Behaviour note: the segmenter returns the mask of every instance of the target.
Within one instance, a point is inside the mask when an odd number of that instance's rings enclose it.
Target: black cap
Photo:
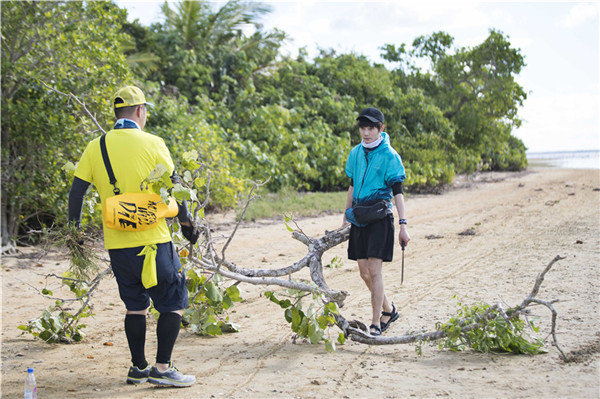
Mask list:
[[[357,120],[361,118],[366,118],[372,122],[377,123],[377,122],[384,123],[384,116],[382,112],[376,108],[372,107],[367,108],[360,112],[360,114]]]

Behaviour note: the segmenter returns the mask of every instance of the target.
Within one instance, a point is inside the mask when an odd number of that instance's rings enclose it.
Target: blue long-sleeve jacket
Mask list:
[[[389,135],[382,131],[383,140],[381,144],[376,148],[366,153],[364,148],[360,143],[351,150],[345,168],[346,173],[353,181],[354,186],[353,193],[353,203],[359,203],[376,199],[383,199],[388,201],[391,210],[391,201],[393,197],[392,190],[392,186],[398,182],[403,182],[406,178],[405,170],[400,156],[390,144]],[[356,222],[350,208],[346,213],[347,220],[352,223],[358,226],[363,226]]]

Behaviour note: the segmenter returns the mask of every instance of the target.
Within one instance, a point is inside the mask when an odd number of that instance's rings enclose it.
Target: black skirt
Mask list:
[[[351,226],[348,249],[348,258],[354,260],[372,258],[382,259],[383,262],[391,262],[393,259],[393,254],[395,238],[394,223],[394,217],[390,213],[386,218],[363,227]]]

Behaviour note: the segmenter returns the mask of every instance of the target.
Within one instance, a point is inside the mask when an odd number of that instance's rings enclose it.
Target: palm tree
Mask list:
[[[162,11],[166,17],[165,26],[168,30],[176,31],[182,40],[184,49],[197,49],[201,47],[205,49],[211,49],[219,46],[231,44],[233,40],[243,38],[244,29],[252,25],[258,30],[263,26],[258,22],[260,17],[272,11],[270,7],[257,2],[244,2],[237,0],[229,1],[217,11],[213,12],[208,2],[202,0],[198,1],[182,0],[176,4],[175,9],[171,9],[166,0],[162,7]]]
[[[272,8],[258,2],[231,0],[214,12],[209,2],[181,0],[172,8],[166,0],[161,9],[165,16],[164,31],[175,35],[177,44],[182,51],[175,50],[168,73],[172,80],[193,102],[194,96],[207,89],[213,98],[230,102],[234,100],[236,92],[243,88],[255,72],[265,70],[273,66],[281,44],[286,37],[282,31],[264,32],[259,21],[261,17],[270,12]]]

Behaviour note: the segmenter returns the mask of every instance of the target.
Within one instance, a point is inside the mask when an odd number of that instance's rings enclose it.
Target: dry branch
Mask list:
[[[302,291],[322,294],[324,302],[336,302],[341,308],[348,293],[344,291],[340,291],[329,288],[323,276],[322,257],[324,252],[347,240],[349,235],[349,225],[326,234],[319,238],[311,238],[297,231],[293,232],[293,237],[308,246],[308,253],[303,259],[289,266],[278,269],[258,269],[238,268],[235,264],[215,255],[214,247],[209,249],[210,257],[196,258],[189,258],[190,262],[202,269],[221,274],[222,276],[240,281],[258,285],[276,285],[286,288],[290,288]],[[295,282],[290,279],[285,280],[276,277],[289,276],[307,266],[309,267],[311,278],[316,285]],[[228,238],[227,244],[231,242],[233,235]],[[220,266],[224,266],[228,270],[223,270]]]
[[[96,125],[102,133],[106,133],[105,131],[85,105],[81,100],[71,93],[65,93],[60,91],[55,88],[50,86],[43,81],[40,80],[40,84],[41,83],[47,88],[52,91],[64,96],[68,97],[69,100],[73,100],[80,105],[85,112],[92,120]]]
[[[537,277],[533,289],[526,299],[508,315],[503,309],[501,304],[495,304],[488,309],[480,320],[464,319],[460,320],[461,330],[464,333],[480,327],[481,322],[495,318],[497,313],[504,317],[510,324],[510,320],[522,314],[527,314],[529,310],[528,308],[532,303],[544,305],[552,312],[552,321],[551,332],[554,344],[560,353],[560,357],[564,359],[565,355],[558,344],[556,336],[556,320],[557,314],[552,304],[559,300],[545,301],[535,297],[538,293],[542,283],[546,274],[558,260],[564,259],[564,257],[556,256]],[[423,333],[407,334],[403,336],[384,337],[382,336],[375,337],[370,335],[366,326],[362,323],[355,321],[349,322],[339,315],[337,322],[338,327],[343,331],[346,336],[355,341],[367,344],[374,345],[404,344],[422,341],[431,341],[445,338],[447,334],[441,330]]]

